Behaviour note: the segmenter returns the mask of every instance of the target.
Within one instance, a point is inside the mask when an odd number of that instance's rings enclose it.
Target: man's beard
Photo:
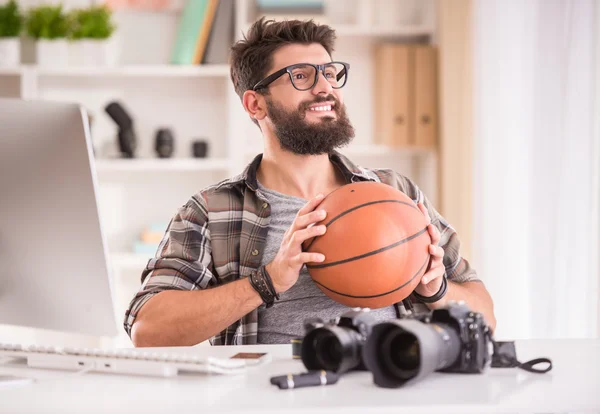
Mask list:
[[[345,106],[340,104],[331,94],[328,98],[320,97],[313,101],[300,103],[298,110],[288,111],[267,97],[267,111],[274,127],[274,132],[278,139],[282,149],[300,155],[311,155],[330,154],[335,149],[347,145],[355,135],[354,129],[346,113]],[[313,123],[306,120],[306,113],[309,106],[320,102],[334,102],[335,104],[332,109],[336,114],[336,118],[322,116],[320,120]]]

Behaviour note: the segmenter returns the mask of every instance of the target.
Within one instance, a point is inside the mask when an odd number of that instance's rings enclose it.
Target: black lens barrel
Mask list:
[[[454,328],[444,323],[436,323],[426,324],[416,320],[395,320],[375,325],[363,348],[363,360],[366,366],[373,374],[375,383],[381,387],[394,388],[402,386],[409,382],[416,381],[434,372],[448,367],[455,363],[460,356],[461,342],[457,332]]]
[[[302,342],[302,350],[301,355],[303,363],[308,370],[323,370],[332,371],[340,374],[351,370],[361,365],[361,352],[363,341],[359,333],[351,329],[335,326],[327,326],[314,329],[305,336]]]

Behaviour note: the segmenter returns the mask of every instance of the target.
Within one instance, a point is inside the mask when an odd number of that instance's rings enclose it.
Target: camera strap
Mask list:
[[[549,372],[552,368],[552,361],[548,358],[543,357],[533,359],[524,363],[522,363],[517,359],[514,341],[495,341],[492,339],[491,341],[493,345],[493,352],[491,364],[491,368],[512,368],[516,367],[532,373],[539,373],[541,374]],[[535,368],[536,365],[541,363],[547,363],[548,366],[544,368]]]

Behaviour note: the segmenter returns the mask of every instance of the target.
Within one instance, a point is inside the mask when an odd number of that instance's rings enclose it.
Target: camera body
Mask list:
[[[454,364],[439,370],[440,372],[457,373],[480,373],[490,364],[492,352],[491,332],[481,313],[474,312],[462,303],[453,303],[445,308],[433,310],[430,317],[425,317],[423,322],[433,324],[447,324],[455,329],[461,342],[460,353]]]

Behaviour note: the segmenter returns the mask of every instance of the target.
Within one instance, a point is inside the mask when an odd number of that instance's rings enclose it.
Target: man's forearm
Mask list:
[[[245,278],[216,288],[196,291],[180,291],[170,290],[161,292],[148,300],[140,310],[132,327],[132,340],[135,346],[191,346],[207,340],[262,304],[261,296],[250,286],[249,279]]]
[[[437,302],[427,305],[431,309],[435,309],[447,306],[450,301],[464,301],[467,306],[472,310],[483,314],[488,326],[495,331],[496,323],[493,307],[493,301],[483,283],[477,282],[473,282],[455,283],[448,280],[448,290],[445,296]]]

